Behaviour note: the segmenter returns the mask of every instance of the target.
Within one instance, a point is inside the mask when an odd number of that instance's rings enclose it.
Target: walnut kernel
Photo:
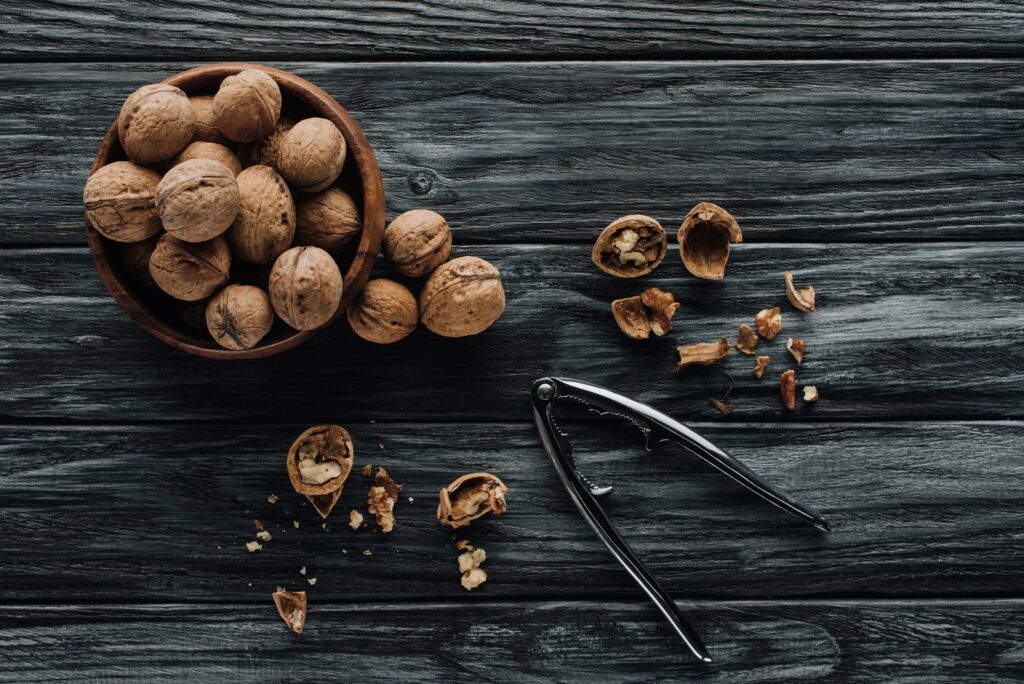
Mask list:
[[[769,364],[770,360],[770,356],[757,356],[756,363],[753,373],[756,378],[760,380],[763,376],[766,368]]]
[[[378,467],[374,482],[369,489],[367,501],[368,511],[375,516],[377,524],[383,533],[390,533],[394,528],[396,521],[393,511],[400,491],[404,485],[395,483],[383,467]]]
[[[222,144],[203,141],[198,141],[191,143],[178,154],[172,162],[172,167],[191,159],[208,159],[219,162],[230,169],[233,175],[237,177],[241,170],[241,164],[234,152]]]
[[[607,273],[618,277],[631,278],[645,275],[651,272],[661,264],[667,251],[667,235],[656,219],[642,215],[629,215],[617,219],[607,226],[598,237],[592,251],[592,260],[598,268]]]
[[[816,386],[805,386],[803,389],[803,399],[805,403],[813,403],[819,400],[819,394]]]
[[[782,373],[780,377],[780,393],[785,407],[791,411],[795,409],[795,400],[796,384],[795,371],[790,369]]]
[[[775,338],[782,328],[782,323],[781,310],[778,306],[770,309],[765,309],[759,312],[755,318],[755,324],[757,331],[766,341],[770,341]]]
[[[485,582],[488,574],[480,567],[487,557],[485,550],[481,548],[475,548],[467,542],[462,546],[456,546],[465,549],[463,553],[459,555],[458,560],[459,571],[463,574],[459,583],[467,590],[475,589]]]
[[[385,230],[383,241],[384,254],[399,273],[411,277],[420,277],[430,274],[448,258],[452,245],[452,234],[446,219],[433,211],[417,209],[405,212],[394,219]]]
[[[358,236],[361,230],[361,219],[359,209],[349,194],[338,187],[330,187],[320,192],[310,195],[300,195],[296,202],[296,243],[302,245],[315,246],[330,252],[335,252]]]
[[[339,498],[354,461],[354,448],[349,433],[342,427],[335,425],[318,425],[305,430],[293,443],[288,454],[286,465],[290,481],[295,491],[305,496],[323,518],[327,517]]]
[[[459,337],[478,334],[490,327],[503,313],[505,306],[505,295],[499,271],[493,265],[482,259],[468,256],[454,259],[439,267],[427,280],[419,298],[420,320],[431,331],[446,337]]]
[[[347,311],[347,318],[354,332],[362,339],[379,344],[390,344],[403,339],[415,330],[419,316],[418,306],[415,296],[403,285],[391,280],[381,278],[369,281],[356,300]]]
[[[188,242],[200,242],[212,239],[226,231],[236,217],[239,206],[239,191],[233,172],[221,163],[209,159],[197,158],[185,161],[173,167],[161,180],[157,187],[156,204],[163,226],[168,233]]]
[[[360,511],[356,509],[351,509],[349,516],[350,519],[348,524],[352,530],[358,530],[363,523],[364,518]]]
[[[730,353],[730,346],[726,338],[721,337],[714,343],[699,343],[677,347],[680,359],[675,370],[678,373],[686,367],[692,365],[711,365],[719,362],[728,357]]]
[[[296,211],[289,188],[279,174],[270,167],[258,165],[247,168],[238,175],[239,209],[228,233],[228,238],[236,256],[251,263],[270,264],[290,246],[295,233]]]
[[[299,191],[308,193],[319,192],[333,183],[340,174],[345,160],[347,148],[344,138],[334,123],[325,118],[309,118],[298,122],[283,137],[278,152],[277,167],[282,176]]]
[[[801,312],[813,312],[815,309],[815,291],[813,287],[809,286],[797,290],[794,285],[792,273],[787,270],[784,274],[787,298],[792,305]]]
[[[275,262],[269,277],[269,292],[272,304],[279,317],[292,328],[299,330],[312,330],[329,323],[338,307],[342,294],[343,280],[337,265],[328,253],[316,247],[293,247],[280,255]]]
[[[800,339],[790,337],[788,339],[786,347],[798,364],[801,364],[806,350],[806,343]]]
[[[489,513],[499,515],[505,511],[507,507],[505,496],[509,488],[497,477],[487,472],[476,472],[461,476],[440,491],[437,518],[441,524],[455,529],[465,526]]]
[[[238,350],[250,349],[256,346],[270,330],[274,321],[274,315],[268,295],[260,288],[248,285],[235,284],[228,286],[211,299],[206,309],[205,318],[208,329],[214,340],[221,346],[227,349]]]
[[[136,242],[156,235],[162,228],[155,201],[160,175],[141,165],[125,160],[104,165],[88,178],[83,193],[83,201],[87,220],[103,237],[120,242]]]
[[[265,72],[257,69],[247,69],[223,79],[213,101],[213,108],[218,130],[232,141],[243,143],[252,142],[270,133],[280,116],[282,101],[281,92],[275,80]]]
[[[187,95],[181,89],[165,84],[152,84],[143,86],[131,94],[124,102],[118,118],[118,133],[122,148],[131,160],[147,163],[153,163],[170,159],[184,148],[192,138],[196,127],[195,117]]]
[[[658,336],[662,336],[671,330],[673,316],[680,305],[674,301],[673,295],[656,288],[647,288],[641,295],[620,299],[613,301],[611,307],[614,319],[624,334],[633,339],[649,339],[651,331]]]
[[[290,630],[297,634],[302,634],[307,613],[307,599],[305,591],[293,592],[279,588],[273,594],[274,603],[280,616]]]
[[[759,339],[757,335],[751,327],[747,324],[741,324],[738,330],[738,337],[735,347],[742,353],[748,355],[754,355]]]
[[[231,258],[229,246],[223,236],[199,243],[185,242],[165,233],[159,240],[151,255],[149,264],[151,276],[161,290],[179,300],[194,301],[205,299],[229,281]]]

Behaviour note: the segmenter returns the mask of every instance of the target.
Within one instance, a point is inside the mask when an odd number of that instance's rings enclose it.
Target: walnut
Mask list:
[[[290,481],[296,492],[305,496],[325,520],[341,496],[344,484],[351,470],[354,459],[354,447],[349,434],[344,428],[336,425],[317,425],[306,430],[296,439],[289,450],[286,465]]]
[[[345,160],[347,148],[344,138],[334,123],[325,118],[309,118],[298,122],[284,136],[280,144],[277,162],[277,167],[282,176],[299,191],[311,193],[321,191],[333,183],[340,174]]]
[[[481,548],[475,548],[464,540],[465,543],[461,542],[456,546],[465,550],[458,557],[459,570],[462,575],[460,583],[467,590],[475,589],[485,582],[487,578],[487,573],[480,566],[487,558],[485,550]]]
[[[499,271],[493,265],[482,259],[468,256],[454,259],[436,269],[426,282],[419,298],[420,320],[429,330],[446,337],[460,337],[478,334],[490,327],[503,313],[505,306],[505,295]]]
[[[661,264],[667,252],[667,236],[661,225],[653,218],[642,215],[628,215],[615,220],[604,229],[596,241],[592,253],[592,259],[596,266],[604,272],[618,277],[631,278],[645,275],[651,272]]]
[[[219,162],[230,169],[233,175],[237,177],[241,170],[241,165],[235,153],[227,147],[218,143],[202,141],[197,141],[190,144],[176,156],[172,162],[172,167],[191,159],[208,159]]]
[[[251,541],[246,543],[247,552],[251,554],[261,551],[263,547],[261,543],[257,541]]]
[[[684,266],[692,274],[700,278],[718,280],[723,278],[729,257],[730,243],[741,243],[743,239],[738,224],[730,213],[715,204],[702,202],[691,209],[679,230],[677,235],[680,253]]]
[[[800,339],[790,337],[787,342],[786,348],[790,352],[797,362],[799,364],[801,364],[806,350],[806,343]]]
[[[801,312],[813,312],[815,309],[815,292],[814,288],[810,286],[797,290],[793,283],[793,278],[791,272],[787,271],[784,274],[787,298],[792,305]]]
[[[770,360],[770,356],[757,356],[756,363],[753,373],[756,378],[760,380],[763,376],[766,368],[769,364]]]
[[[128,157],[134,161],[152,163],[170,159],[184,148],[192,138],[196,127],[195,118],[187,95],[181,89],[165,84],[152,84],[140,87],[126,99],[120,111],[118,122],[118,132],[121,145]]]
[[[144,240],[120,245],[119,254],[121,264],[127,276],[138,285],[144,288],[152,288],[156,287],[149,268],[150,259],[158,241],[158,236],[153,236]]]
[[[84,187],[83,200],[87,221],[101,234],[109,239],[121,242],[136,242],[154,236],[162,230],[160,219],[155,202],[160,175],[141,165],[126,161],[120,161],[105,165],[90,176]]]
[[[787,409],[791,410],[795,410],[795,400],[796,384],[795,371],[790,369],[782,373],[780,377],[780,393],[784,404]]]
[[[461,476],[446,487],[440,490],[437,517],[440,523],[456,529],[465,526],[489,513],[499,515],[506,510],[507,504],[505,496],[509,488],[497,477],[487,472],[476,472]]]
[[[384,254],[398,272],[409,277],[421,277],[429,274],[448,259],[452,244],[452,233],[446,220],[440,215],[430,210],[418,209],[405,212],[394,219],[385,230],[383,241]]]
[[[736,347],[741,353],[748,355],[754,355],[759,340],[757,335],[751,327],[747,324],[743,324],[739,326]]]
[[[200,242],[214,238],[227,230],[234,220],[239,208],[239,192],[235,177],[231,170],[223,164],[209,159],[198,158],[185,161],[169,170],[157,186],[156,204],[163,226],[167,232],[182,240],[190,242]]]
[[[210,300],[205,313],[205,319],[210,334],[219,345],[227,349],[236,350],[250,349],[256,346],[270,330],[274,321],[274,315],[268,295],[260,288],[248,285],[235,284],[227,287]]]
[[[677,347],[680,359],[675,370],[678,373],[686,367],[692,365],[711,365],[719,362],[728,357],[730,353],[730,346],[726,338],[721,337],[714,343],[698,343],[690,345]]]
[[[281,92],[275,80],[265,72],[257,69],[247,69],[224,79],[213,99],[213,106],[217,129],[231,141],[246,143],[252,142],[270,133],[280,116],[282,101]]]
[[[296,212],[292,197],[287,185],[278,173],[268,166],[257,165],[247,168],[238,175],[239,209],[228,233],[228,238],[236,256],[251,263],[269,264],[290,247],[295,233]]]
[[[295,125],[295,121],[287,117],[282,116],[267,135],[239,149],[239,156],[245,166],[260,165],[269,166],[276,169],[278,153],[285,134]]]
[[[377,524],[383,533],[390,533],[394,528],[396,521],[393,511],[400,491],[404,485],[395,483],[383,467],[378,467],[374,482],[369,489],[367,501],[368,511],[375,516]]]
[[[363,515],[356,509],[351,509],[349,516],[350,519],[349,524],[350,528],[354,530],[358,530],[363,523],[364,519]]]
[[[805,386],[803,389],[803,399],[805,403],[813,403],[819,400],[819,394],[816,386]]]
[[[380,344],[388,344],[396,342],[404,338],[414,331],[417,325],[419,314],[416,298],[405,286],[389,279],[376,279],[369,281],[357,299],[348,309],[347,318],[354,332],[364,340]]]
[[[673,316],[680,305],[674,301],[673,295],[656,288],[647,288],[641,295],[620,299],[613,301],[611,307],[615,321],[624,334],[633,339],[649,339],[651,331],[658,336],[662,336],[671,330]]]
[[[361,232],[362,221],[358,207],[348,193],[338,187],[330,187],[318,193],[298,196],[296,203],[296,244],[314,246],[332,253],[336,252],[357,237]]]
[[[198,141],[224,144],[229,141],[216,126],[216,120],[213,109],[213,95],[198,95],[189,98],[196,125],[193,137],[193,141]]]
[[[770,341],[775,338],[782,328],[782,320],[779,306],[769,309],[765,309],[759,312],[755,318],[755,324],[757,331],[766,341]]]
[[[316,247],[293,247],[279,256],[275,262],[269,277],[269,292],[274,309],[280,318],[291,327],[300,330],[312,330],[328,323],[332,318],[340,302],[343,285],[342,277],[337,265],[328,253]]]
[[[715,398],[708,399],[708,403],[725,415],[731,415],[734,409],[734,405],[726,402],[726,401]]]
[[[307,600],[305,591],[293,592],[279,588],[273,594],[274,603],[280,616],[291,631],[299,635],[303,632],[305,620],[307,615]]]
[[[231,258],[229,246],[222,236],[206,242],[196,243],[182,241],[166,233],[159,240],[150,258],[149,268],[153,279],[161,290],[177,299],[191,302],[207,298],[229,281]]]

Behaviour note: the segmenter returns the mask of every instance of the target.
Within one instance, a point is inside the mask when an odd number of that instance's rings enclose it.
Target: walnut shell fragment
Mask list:
[[[505,496],[509,488],[497,477],[487,472],[476,472],[461,476],[440,491],[437,513],[438,521],[442,524],[456,529],[465,526],[489,513],[499,515],[505,511],[507,507]]]
[[[592,251],[592,259],[596,266],[604,272],[617,277],[630,278],[642,276],[651,272],[661,264],[667,252],[667,236],[665,231],[657,220],[645,215],[629,215],[617,219],[608,225],[597,238]]]
[[[806,343],[800,339],[790,337],[788,338],[786,347],[798,364],[802,364],[806,349]]]
[[[791,411],[795,409],[796,382],[795,371],[791,369],[782,373],[780,377],[780,393],[785,407]]]
[[[805,403],[813,403],[819,400],[819,393],[816,386],[805,386],[803,389],[803,399]]]
[[[706,202],[702,202],[691,209],[679,230],[677,236],[681,258],[685,267],[691,274],[704,279],[718,280],[723,279],[730,252],[730,243],[743,243],[742,234],[738,224],[730,213],[717,205]]]
[[[272,596],[279,615],[291,631],[297,634],[302,634],[307,613],[307,600],[305,591],[293,592],[279,588]]]
[[[731,415],[734,409],[734,405],[726,402],[726,401],[714,398],[708,399],[709,404],[718,410],[724,415]]]
[[[815,291],[813,287],[809,286],[798,290],[794,287],[792,272],[786,271],[784,275],[787,299],[798,310],[804,312],[813,312],[815,309]]]
[[[394,482],[383,467],[378,467],[373,484],[369,489],[367,501],[368,511],[375,516],[377,524],[383,533],[390,533],[394,528],[396,520],[393,512],[400,490],[405,486]]]
[[[765,355],[766,356],[757,356],[755,368],[753,370],[753,375],[760,380],[763,376],[766,368],[770,362],[770,357]]]
[[[677,347],[680,359],[674,372],[679,372],[689,365],[711,365],[721,361],[730,355],[730,346],[726,337],[720,337],[716,342],[695,344]]]
[[[664,335],[672,328],[672,318],[679,307],[672,294],[656,288],[647,288],[641,295],[619,299],[612,302],[611,308],[615,320],[622,332],[632,339],[648,339],[652,332],[659,337]]]
[[[340,497],[343,486],[351,470],[354,460],[354,447],[349,434],[344,428],[336,425],[317,425],[306,430],[295,440],[289,451],[286,463],[289,479],[295,491],[305,496],[322,517],[326,518]]]
[[[775,338],[782,328],[781,308],[777,307],[769,309],[765,309],[759,312],[755,317],[755,326],[758,332],[766,341],[770,341]]]
[[[735,346],[740,352],[746,355],[754,355],[759,339],[757,335],[751,327],[747,324],[743,324],[739,326],[737,342]]]

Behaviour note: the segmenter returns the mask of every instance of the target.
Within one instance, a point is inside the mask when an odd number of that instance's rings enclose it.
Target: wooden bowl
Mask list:
[[[223,63],[196,67],[167,78],[164,82],[180,88],[189,95],[213,94],[225,77],[250,68],[260,69],[273,77],[280,87],[283,98],[282,114],[296,119],[316,116],[331,120],[343,134],[348,150],[344,168],[336,184],[349,192],[362,212],[362,228],[358,243],[334,255],[344,276],[342,299],[330,322],[341,316],[367,282],[379,252],[384,230],[385,204],[382,180],[375,156],[361,129],[340,104],[312,83],[290,73],[270,67],[243,63]],[[126,271],[120,253],[124,246],[104,237],[86,220],[88,244],[100,276],[112,296],[143,329],[173,347],[204,357],[216,359],[250,359],[267,357],[295,347],[313,336],[316,331],[295,331],[278,320],[271,331],[255,348],[239,351],[224,349],[195,324],[195,305],[190,318],[186,305],[140,283]],[[106,164],[127,158],[120,145],[116,118],[102,141],[91,169],[92,174]]]

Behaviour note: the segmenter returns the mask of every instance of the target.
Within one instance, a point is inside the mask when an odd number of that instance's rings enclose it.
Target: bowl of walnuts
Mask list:
[[[142,86],[128,97],[100,145],[83,193],[88,243],[100,276],[113,297],[142,328],[173,347],[212,359],[244,359],[265,357],[293,348],[342,315],[368,281],[383,240],[385,212],[383,186],[375,155],[358,125],[340,104],[313,84],[288,72],[259,65],[227,63],[197,67],[177,74],[160,83]]]

